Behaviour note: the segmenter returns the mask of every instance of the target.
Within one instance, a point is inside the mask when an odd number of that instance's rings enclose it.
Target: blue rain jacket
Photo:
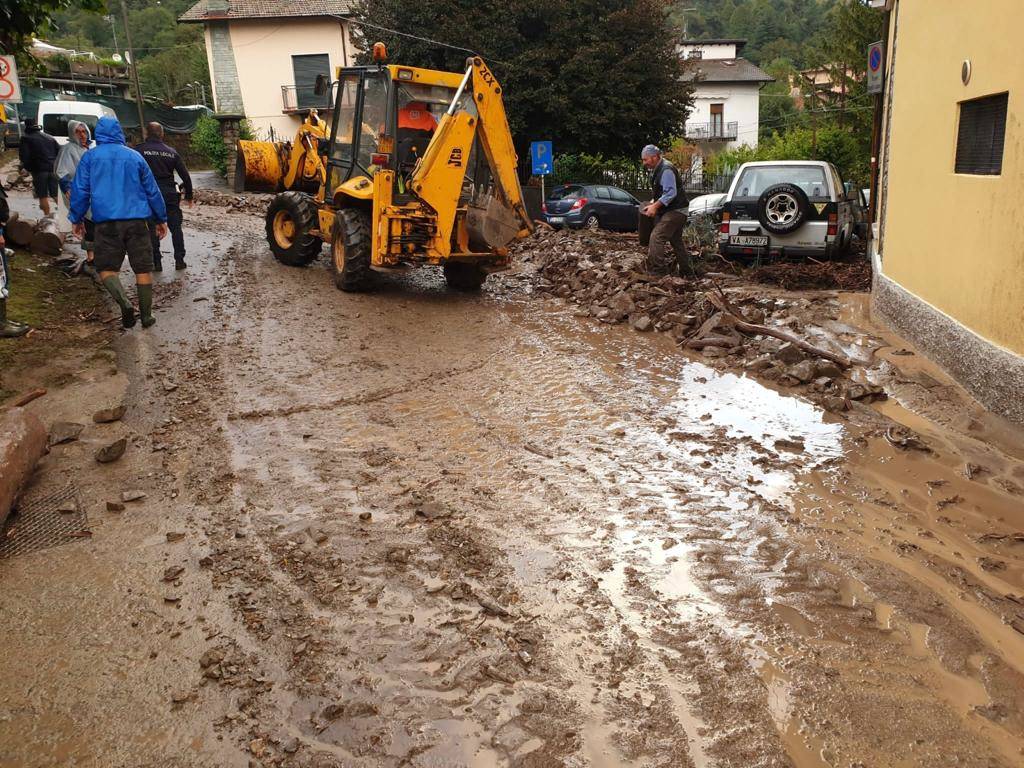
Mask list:
[[[73,223],[80,223],[91,207],[91,218],[96,224],[108,221],[143,219],[163,223],[167,221],[166,207],[152,172],[141,155],[128,147],[121,126],[115,118],[104,116],[97,123],[95,133],[96,147],[83,154],[72,184],[69,220]]]

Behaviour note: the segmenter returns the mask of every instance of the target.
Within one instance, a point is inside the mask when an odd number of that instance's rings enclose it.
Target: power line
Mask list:
[[[330,15],[330,17],[354,25],[371,28],[399,36],[431,44],[440,47],[463,52],[468,53],[474,56],[481,56],[489,62],[492,62],[511,66],[510,62],[508,62],[493,58],[468,48],[453,45],[432,39],[412,34],[364,21],[359,21],[346,17],[335,15]]]

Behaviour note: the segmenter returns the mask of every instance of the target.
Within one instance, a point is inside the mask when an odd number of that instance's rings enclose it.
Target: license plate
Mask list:
[[[769,238],[766,236],[730,236],[730,244],[733,245],[753,247],[764,247],[768,245]]]
[[[560,224],[564,223],[564,217],[548,217],[548,224]]]

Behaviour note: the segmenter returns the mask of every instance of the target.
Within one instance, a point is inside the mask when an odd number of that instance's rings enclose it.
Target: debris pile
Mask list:
[[[206,205],[221,206],[227,208],[230,212],[254,214],[260,216],[265,216],[269,204],[273,196],[265,194],[238,194],[209,189],[195,189],[194,198],[196,202]]]
[[[782,386],[803,388],[811,399],[833,412],[848,410],[852,401],[868,402],[886,397],[882,388],[851,378],[851,370],[871,362],[869,341],[858,331],[837,321],[837,306],[830,296],[815,298],[766,296],[763,291],[755,290],[742,278],[713,273],[701,278],[650,275],[643,270],[644,252],[635,235],[587,231],[556,231],[544,227],[532,237],[515,245],[517,260],[536,269],[536,285],[540,291],[578,304],[577,315],[609,324],[627,323],[636,331],[663,331],[684,348],[698,351],[717,368],[737,368]],[[847,350],[862,356],[852,360]]]
[[[745,275],[750,281],[775,285],[787,290],[834,289],[845,291],[870,291],[872,279],[872,270],[870,262],[864,257],[855,261],[841,262],[814,262],[778,263],[761,266],[748,271]]]

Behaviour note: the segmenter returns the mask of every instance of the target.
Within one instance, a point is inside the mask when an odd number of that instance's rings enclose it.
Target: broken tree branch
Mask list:
[[[708,299],[713,305],[724,313],[730,315],[734,326],[738,330],[753,335],[764,335],[776,338],[792,344],[808,354],[834,362],[842,368],[847,369],[851,366],[851,362],[846,356],[816,347],[801,339],[789,333],[767,326],[751,323],[744,320],[719,287],[716,292],[710,292],[706,294]]]

